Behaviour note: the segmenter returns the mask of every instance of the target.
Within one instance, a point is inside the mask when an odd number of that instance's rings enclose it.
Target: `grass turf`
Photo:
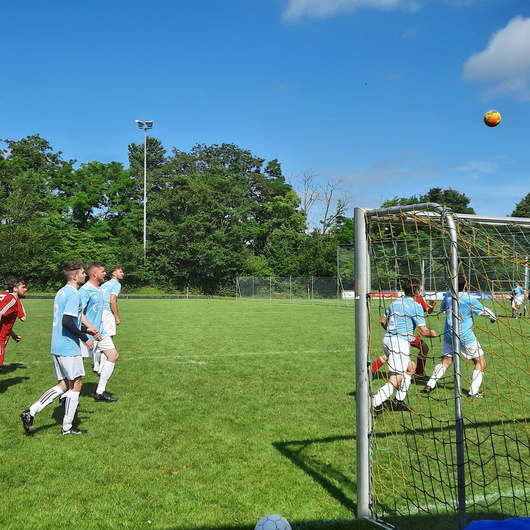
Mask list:
[[[1,528],[140,528],[186,530],[250,530],[264,514],[279,513],[288,519],[295,530],[310,528],[363,530],[372,526],[356,520],[355,403],[349,394],[354,384],[354,317],[351,307],[281,305],[217,300],[121,300],[120,309],[121,322],[115,342],[121,356],[107,388],[119,398],[118,403],[95,403],[91,397],[98,382],[88,361],[75,426],[89,430],[86,436],[60,436],[63,409],[56,401],[36,416],[34,437],[25,437],[19,414],[55,383],[49,349],[53,301],[26,299],[28,321],[14,326],[24,340],[7,345],[5,369],[0,376],[0,419],[3,431],[1,485],[6,497],[0,507]]]

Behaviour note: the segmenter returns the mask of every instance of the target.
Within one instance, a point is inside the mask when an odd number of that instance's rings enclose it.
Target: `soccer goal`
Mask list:
[[[355,208],[355,303],[357,483],[357,518],[370,520],[382,527],[407,527],[406,519],[428,516],[429,527],[463,529],[471,520],[530,516],[530,322],[521,306],[516,314],[512,308],[512,290],[516,281],[528,292],[528,258],[530,254],[530,219],[485,217],[453,214],[437,204],[430,203],[374,210]],[[474,363],[453,354],[453,362],[432,392],[424,394],[425,380],[414,378],[406,396],[411,412],[396,410],[389,404],[374,418],[370,397],[387,381],[386,366],[381,367],[372,377],[371,363],[382,354],[383,330],[378,322],[392,300],[403,295],[402,282],[411,276],[422,281],[425,299],[438,301],[434,311],[426,317],[428,327],[435,330],[439,336],[426,340],[429,349],[425,372],[429,376],[442,355],[445,314],[437,310],[445,292],[458,293],[458,272],[466,273],[469,292],[498,317],[494,322],[483,316],[474,317],[473,329],[483,349],[486,363],[482,385],[483,400],[467,397]],[[458,297],[452,296],[453,329],[458,330]],[[459,336],[450,338],[456,350]],[[411,359],[415,361],[418,350],[411,349]]]

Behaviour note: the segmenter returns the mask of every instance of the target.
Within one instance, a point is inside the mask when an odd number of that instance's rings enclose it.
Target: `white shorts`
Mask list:
[[[51,354],[52,356],[54,367],[55,375],[58,381],[65,379],[72,381],[77,378],[85,375],[82,355],[74,356],[60,356]]]
[[[483,349],[481,347],[480,343],[476,341],[468,343],[465,347],[461,340],[459,343],[459,349],[457,353],[469,360],[478,358],[484,355]],[[444,341],[443,352],[442,356],[453,357],[453,346],[451,342]]]
[[[84,342],[80,342],[81,352],[83,358],[87,358],[93,356],[94,351],[102,352],[108,350],[115,349],[115,345],[114,345],[112,337],[110,335],[106,335],[101,341],[94,341],[94,348],[90,351]]]
[[[406,374],[410,360],[410,342],[405,339],[394,336],[389,337],[385,336],[383,339],[383,349],[388,359],[387,363],[388,371],[401,374]]]
[[[102,315],[102,328],[106,331],[108,335],[112,336],[116,336],[116,320],[114,315],[112,311],[107,310],[103,310]]]
[[[519,306],[523,305],[524,301],[523,297],[516,296],[514,299],[515,304]]]

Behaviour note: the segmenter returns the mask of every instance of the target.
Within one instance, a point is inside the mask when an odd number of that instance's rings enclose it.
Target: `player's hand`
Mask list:
[[[436,331],[432,329],[430,331],[430,336],[432,337],[436,337],[437,335]]]
[[[28,317],[24,316],[19,318],[21,320],[19,321],[25,322],[27,318]]]
[[[93,341],[89,339],[89,340],[85,341],[87,342],[85,343],[89,350],[92,350],[94,347],[94,343]]]
[[[100,331],[94,328],[87,328],[87,333],[93,336],[96,341],[102,340],[101,339],[101,335]]]
[[[436,301],[435,300],[431,300],[433,301],[429,302],[428,307],[434,309],[436,305]]]
[[[122,321],[118,318],[116,318],[116,325],[119,325],[121,322]]]
[[[15,335],[14,337],[13,335],[13,340],[18,343],[19,342],[20,342],[22,337],[19,335]]]

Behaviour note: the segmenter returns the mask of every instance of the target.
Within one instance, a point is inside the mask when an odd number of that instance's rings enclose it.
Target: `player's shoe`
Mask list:
[[[94,393],[93,397],[95,401],[104,402],[115,402],[119,399],[109,394],[105,391],[100,394]]]
[[[399,410],[408,412],[412,412],[412,408],[407,404],[403,401],[396,399],[392,401],[392,406],[394,410]]]
[[[20,417],[22,421],[24,429],[27,435],[32,436],[34,431],[33,428],[33,422],[34,418],[30,413],[29,409],[27,409],[20,414]]]
[[[72,427],[68,430],[61,429],[61,434],[64,435],[79,435],[86,434],[88,430],[78,429]]]
[[[484,395],[482,393],[478,392],[474,394],[469,393],[468,396],[469,398],[476,399],[480,399],[484,398]]]
[[[421,390],[421,393],[426,394],[427,394],[431,393],[434,388],[427,385]]]

